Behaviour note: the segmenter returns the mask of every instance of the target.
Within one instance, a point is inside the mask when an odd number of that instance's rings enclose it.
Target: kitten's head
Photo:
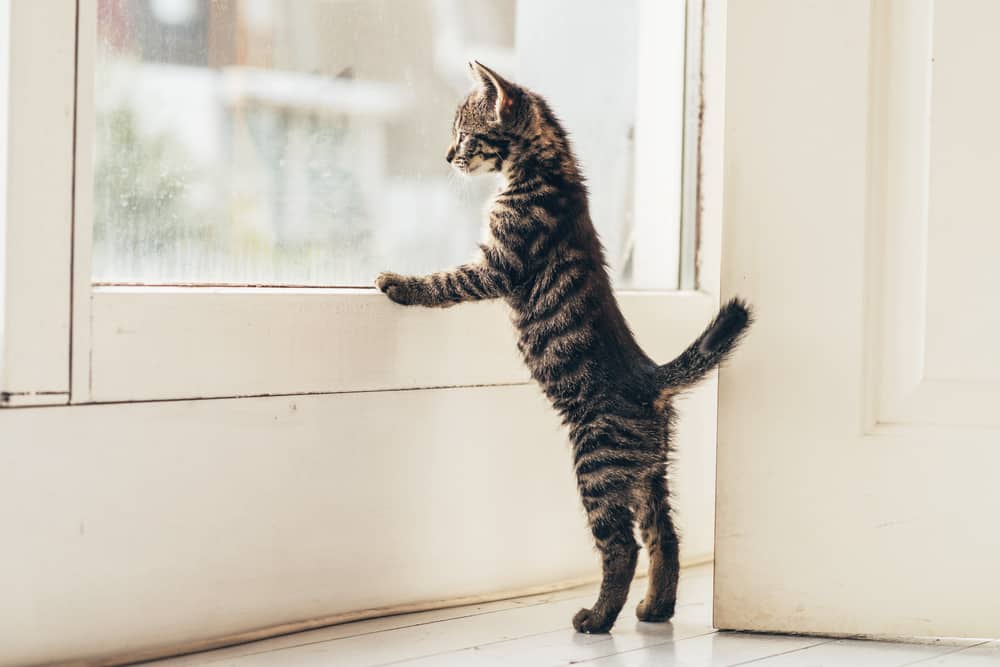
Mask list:
[[[512,140],[524,130],[531,103],[530,96],[526,90],[507,81],[488,68],[477,62],[471,62],[469,66],[477,86],[458,107],[452,129],[452,142],[447,152],[446,159],[457,171],[467,174],[500,171],[509,155]]]

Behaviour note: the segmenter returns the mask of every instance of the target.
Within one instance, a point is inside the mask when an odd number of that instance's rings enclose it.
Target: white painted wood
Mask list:
[[[7,164],[3,175],[6,195],[0,206],[3,258],[0,262],[3,312],[0,341],[0,391],[14,402],[65,402],[68,389],[69,359],[69,290],[73,163],[73,133],[75,22],[75,1],[59,0],[51,2],[5,2],[0,6],[10,35],[0,43],[5,52],[7,93],[0,102],[6,106],[4,130],[6,134]]]
[[[441,309],[404,308],[393,303],[374,290],[329,290],[177,288],[94,288],[92,400],[101,401],[344,391],[525,382],[529,377],[517,355],[513,330],[502,303],[466,304],[459,308]]]
[[[4,341],[5,335],[4,331],[6,315],[5,297],[6,287],[6,195],[8,175],[8,155],[9,105],[7,101],[10,97],[9,81],[10,61],[10,2],[5,0],[0,5],[0,46],[0,73],[0,377],[4,377],[5,345]]]
[[[566,436],[554,413],[533,385],[458,389],[39,408],[0,412],[0,523],[6,528],[0,558],[0,645],[0,666],[151,649],[371,608],[508,590],[596,575],[598,563],[578,500]],[[703,467],[704,431],[711,424],[713,397],[702,389],[683,402],[676,473],[685,562],[704,558],[712,546],[704,507],[711,504],[711,470]]]
[[[68,403],[69,399],[69,392],[46,392],[20,392],[6,393],[0,396],[0,407],[8,408],[21,407],[29,407],[55,405]]]
[[[1000,398],[1000,349],[995,345],[1000,318],[995,288],[999,279],[994,249],[1000,242],[1000,217],[995,194],[996,176],[1000,171],[1000,90],[977,77],[989,74],[1000,55],[1000,47],[986,24],[1000,21],[1000,4],[986,0],[963,0],[933,4],[933,80],[930,109],[931,117],[927,217],[925,378],[950,384],[983,384],[991,387],[991,415],[997,416],[996,399]],[[981,414],[986,404],[978,403],[975,414]],[[956,415],[956,422],[966,423],[966,415]],[[1000,427],[1000,418],[989,423]]]
[[[698,271],[697,260],[700,218],[702,211],[701,191],[702,181],[702,135],[704,128],[706,63],[705,54],[707,37],[704,30],[704,22],[708,3],[703,0],[685,1],[684,90],[684,109],[682,119],[682,157],[680,205],[681,211],[679,271],[678,287],[682,289],[694,289],[698,284]]]
[[[976,195],[962,179],[981,184],[984,171],[1000,169],[1000,142],[989,111],[1000,101],[996,88],[985,84],[1000,53],[991,28],[998,6],[982,0],[956,3],[766,0],[729,4],[723,294],[740,293],[756,305],[759,320],[722,378],[720,389],[715,621],[720,628],[831,634],[990,637],[1000,635],[1000,581],[993,575],[1000,556],[1000,532],[985,530],[1000,512],[995,473],[1000,464],[994,424],[992,349],[982,351],[982,369],[972,370],[969,348],[948,357],[950,347],[985,344],[969,327],[995,331],[998,321],[986,290],[997,282],[996,262],[985,262],[978,248],[963,261],[953,247],[995,243],[996,203],[986,190]],[[979,297],[976,305],[965,300],[954,276]]]
[[[871,162],[871,217],[882,222],[868,241],[870,255],[878,258],[882,292],[870,295],[879,314],[879,341],[873,342],[872,365],[880,367],[881,376],[872,379],[880,388],[869,429],[879,423],[906,422],[906,401],[923,379],[925,327],[918,325],[926,321],[927,194],[931,119],[932,39],[933,3],[921,1],[882,7],[876,18],[880,27],[892,38],[873,45]]]
[[[634,284],[641,287],[668,285],[678,286],[680,271],[680,222],[682,207],[683,141],[684,137],[685,105],[678,93],[685,86],[685,1],[639,0],[639,11],[636,115],[634,129],[634,196],[632,233],[639,241],[634,248]]]
[[[994,45],[986,32],[970,33],[964,25],[969,15],[980,15],[983,23],[1000,18],[1000,8],[991,3],[975,9],[961,2],[937,7],[927,1],[901,4],[886,16],[893,39],[887,40],[885,132],[885,236],[882,246],[883,312],[881,397],[877,418],[880,423],[1000,426],[1000,417],[994,407],[1000,400],[1000,351],[993,349],[989,332],[1000,326],[1000,313],[980,305],[991,301],[992,265],[988,249],[1000,240],[1000,231],[990,222],[993,203],[984,175],[1000,167],[1000,131],[987,120],[1000,110],[1000,97],[991,87],[965,85],[964,75],[982,67]]]
[[[405,308],[392,303],[374,290],[311,289],[121,288],[94,288],[93,305],[91,400],[114,401],[366,390],[527,382],[529,376],[517,352],[507,306],[501,302],[468,304],[448,309]],[[681,351],[705,327],[715,310],[715,298],[699,293],[626,293],[620,297],[628,319],[651,355],[665,362]]]
[[[94,68],[97,34],[97,0],[78,0],[77,77],[75,180],[72,280],[72,347],[70,377],[71,402],[82,403],[91,401],[91,330],[92,268],[91,256],[93,236],[94,208],[94,193],[93,172],[95,143]]]
[[[699,150],[698,191],[701,197],[696,203],[698,213],[697,218],[696,274],[699,291],[718,296],[720,285],[723,213],[724,160],[726,57],[726,0],[705,0],[702,23],[702,124]]]

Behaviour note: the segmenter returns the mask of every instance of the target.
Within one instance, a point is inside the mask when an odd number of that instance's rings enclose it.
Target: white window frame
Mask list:
[[[72,0],[36,3],[10,0],[0,3],[0,84],[2,88],[0,118],[0,145],[8,149],[0,152],[0,171],[6,196],[0,200],[0,364],[0,407],[65,403],[69,400],[70,332],[70,290],[73,189],[74,94],[76,25],[75,4]]]
[[[0,386],[7,405],[117,402],[373,391],[528,383],[528,377],[513,345],[513,334],[502,302],[471,304],[445,311],[397,307],[372,289],[305,288],[121,287],[92,285],[90,259],[93,206],[92,178],[94,117],[93,74],[96,39],[96,0],[25,3],[8,1],[12,30],[10,44],[10,162],[19,169],[7,172],[6,249]],[[698,278],[682,269],[682,291],[619,291],[624,312],[642,344],[655,359],[667,359],[681,349],[704,324],[717,307],[718,216],[705,216],[697,205],[706,185],[700,157],[704,149],[700,125],[687,125],[684,136],[683,234],[699,234],[698,258],[687,257],[688,266],[698,265]],[[686,42],[689,76],[684,110],[677,110],[678,118],[699,119],[701,39]],[[702,1],[690,0],[687,34],[701,35]],[[657,201],[639,192],[636,204],[649,207]],[[654,214],[638,210],[647,220]]]

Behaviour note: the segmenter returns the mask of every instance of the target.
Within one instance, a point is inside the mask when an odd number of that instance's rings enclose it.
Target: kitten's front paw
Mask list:
[[[599,633],[606,633],[610,631],[615,619],[600,616],[590,609],[583,608],[579,610],[572,620],[573,626],[578,632],[590,634]]]
[[[414,298],[413,279],[391,272],[382,272],[377,277],[375,283],[376,287],[396,303],[404,305],[410,305],[414,303]]]

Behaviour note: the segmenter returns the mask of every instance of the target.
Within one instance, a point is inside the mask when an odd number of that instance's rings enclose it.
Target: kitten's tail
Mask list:
[[[659,367],[657,371],[658,380],[665,393],[674,394],[689,388],[701,380],[712,370],[726,360],[742,339],[753,321],[752,310],[742,299],[734,298],[724,305],[714,319],[697,339],[683,352],[673,360]]]

